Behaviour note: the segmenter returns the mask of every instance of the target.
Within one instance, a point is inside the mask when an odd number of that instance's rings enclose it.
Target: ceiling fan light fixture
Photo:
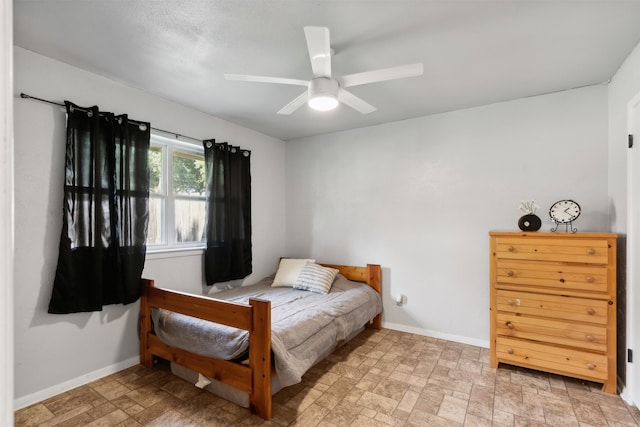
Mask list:
[[[338,101],[336,97],[329,95],[317,95],[314,97],[309,99],[308,104],[312,109],[319,111],[329,111],[336,108],[338,105]]]
[[[310,81],[308,104],[312,109],[319,111],[328,111],[336,108],[339,102],[337,95],[339,87],[337,81],[324,77],[316,78]]]

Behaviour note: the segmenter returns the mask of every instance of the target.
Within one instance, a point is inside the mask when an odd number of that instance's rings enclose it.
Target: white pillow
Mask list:
[[[312,262],[308,262],[298,276],[298,277],[293,286],[293,288],[324,294],[329,292],[339,270],[332,268],[321,266]]]
[[[300,259],[284,258],[280,260],[279,267],[271,287],[292,287],[299,274],[305,266],[307,262],[315,262],[315,259]]]

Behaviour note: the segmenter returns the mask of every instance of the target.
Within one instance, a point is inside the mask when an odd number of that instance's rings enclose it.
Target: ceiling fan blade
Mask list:
[[[249,75],[231,74],[224,74],[225,80],[231,80],[252,82],[269,83],[286,84],[291,85],[308,86],[308,81],[295,79],[274,77],[262,76]]]
[[[377,110],[377,109],[360,98],[347,91],[341,88],[338,92],[338,100],[348,106],[363,114],[367,114]]]
[[[338,81],[341,87],[347,87],[360,85],[383,81],[411,77],[419,76],[423,74],[423,63],[416,63],[407,65],[400,66],[347,75],[337,78]]]
[[[325,27],[311,27],[309,26],[304,28],[305,35],[314,78],[321,77],[331,77],[331,54],[329,29]]]
[[[277,112],[278,114],[289,115],[306,103],[308,99],[308,92],[306,91],[297,97]]]

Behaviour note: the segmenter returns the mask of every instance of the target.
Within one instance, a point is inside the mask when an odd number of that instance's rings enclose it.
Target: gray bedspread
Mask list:
[[[236,302],[247,303],[249,298],[259,298],[271,301],[272,317],[272,349],[274,356],[276,373],[282,386],[297,384],[307,370],[327,355],[328,350],[333,349],[382,311],[381,297],[367,285],[348,280],[339,274],[329,293],[325,295],[290,288],[270,287],[273,278],[267,278],[255,285],[237,288],[214,294],[215,298]],[[248,332],[188,316],[163,310],[153,309],[152,316],[156,334],[165,343],[205,356],[231,360],[245,353],[248,347]]]

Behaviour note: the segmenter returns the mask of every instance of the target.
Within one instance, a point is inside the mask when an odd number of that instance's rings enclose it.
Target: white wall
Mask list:
[[[58,106],[18,98],[19,92],[54,101],[70,100],[82,106],[97,105],[103,110],[129,114],[131,118],[151,122],[152,126],[199,138],[215,138],[219,141],[228,141],[252,150],[253,264],[254,273],[247,279],[247,283],[257,280],[275,271],[278,259],[284,252],[285,177],[284,172],[285,142],[204,114],[93,74],[15,47],[15,190],[16,194],[15,303],[15,392],[16,406],[21,407],[73,386],[83,383],[89,378],[99,376],[137,362],[139,352],[137,333],[138,304],[106,306],[103,312],[62,315],[46,314],[57,260],[57,250],[62,220],[62,195],[65,140],[65,114]],[[201,252],[173,258],[149,257],[143,275],[157,280],[158,285],[201,292],[203,283]]]
[[[558,199],[571,198],[580,203],[584,212],[575,225],[582,231],[609,231],[609,202],[607,190],[607,89],[604,84],[590,87],[388,124],[291,141],[287,143],[287,255],[308,256],[327,262],[354,264],[377,263],[383,265],[384,324],[390,327],[487,346],[489,335],[489,230],[517,230],[520,200],[536,198],[544,231],[549,231],[548,207]],[[407,295],[407,305],[397,307],[389,297],[399,293]]]
[[[0,139],[0,212],[0,393],[0,425],[8,426],[13,425],[13,387],[14,382],[13,363],[13,237],[13,148],[14,144],[13,133],[13,104],[12,100],[13,86],[13,23],[12,2],[1,2],[0,7],[0,19],[2,23],[0,33],[0,120],[2,129]]]
[[[640,171],[640,131],[636,122],[634,149],[628,150],[627,137],[630,132],[628,120],[628,103],[640,94],[640,45],[638,45],[621,66],[609,85],[608,94],[609,124],[609,190],[612,211],[611,218],[612,229],[623,236],[623,245],[628,250],[619,257],[618,285],[621,292],[618,298],[619,303],[618,322],[619,334],[618,357],[619,368],[626,369],[626,387],[622,397],[640,407],[640,369],[627,362],[625,366],[627,348],[635,349],[636,354],[640,353],[640,265],[638,261],[640,254],[640,198],[638,194]]]

